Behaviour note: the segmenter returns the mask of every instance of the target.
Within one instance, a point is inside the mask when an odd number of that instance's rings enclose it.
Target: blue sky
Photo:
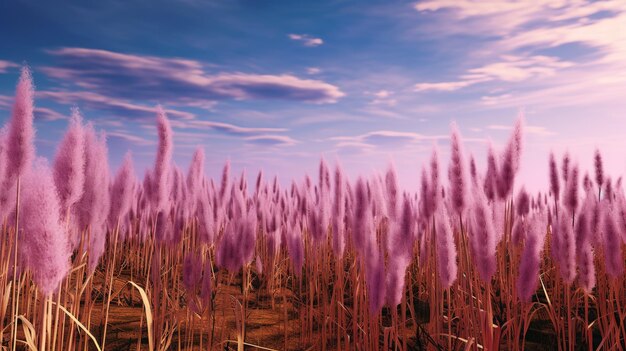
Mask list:
[[[286,181],[316,172],[317,162],[322,155],[333,164],[338,158],[349,174],[382,172],[391,159],[395,162],[402,185],[409,190],[418,188],[419,169],[436,142],[446,160],[450,121],[456,121],[465,139],[466,154],[473,153],[482,167],[488,140],[502,146],[518,113],[525,112],[527,131],[521,178],[532,189],[542,188],[547,178],[548,151],[570,151],[584,169],[590,169],[593,150],[598,146],[605,155],[608,171],[616,177],[624,172],[626,85],[626,4],[622,1],[506,1],[430,0],[414,2],[388,1],[153,1],[141,0],[94,2],[70,1],[48,3],[22,0],[0,2],[0,121],[7,121],[20,65],[25,62],[32,68],[37,89],[36,118],[38,154],[51,158],[66,125],[71,106],[78,106],[86,119],[107,132],[112,166],[118,166],[126,149],[132,150],[139,175],[153,162],[156,138],[154,106],[159,103],[167,110],[175,131],[175,162],[186,170],[194,148],[201,144],[207,153],[207,173],[216,177],[226,158],[231,160],[234,170],[255,173],[259,168]]]

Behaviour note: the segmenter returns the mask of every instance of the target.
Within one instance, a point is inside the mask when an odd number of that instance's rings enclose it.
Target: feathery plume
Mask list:
[[[521,258],[519,275],[517,281],[517,289],[520,299],[525,302],[529,302],[533,294],[537,289],[539,282],[539,272],[541,260],[541,253],[544,245],[544,241],[546,230],[545,226],[539,215],[535,214],[530,221],[531,224],[525,240],[525,244]]]
[[[617,279],[624,273],[624,260],[621,251],[621,239],[618,230],[613,209],[607,206],[606,210],[604,212],[604,216],[603,220],[604,226],[603,245],[606,273],[612,278]]]
[[[455,123],[452,124],[451,145],[451,159],[448,171],[448,175],[450,183],[450,188],[451,202],[455,211],[459,214],[463,213],[466,203],[466,191],[467,183],[464,166],[464,161],[461,143],[461,136]]]
[[[159,105],[157,108],[157,122],[159,139],[157,155],[153,175],[154,187],[153,192],[154,200],[154,208],[157,212],[168,209],[169,189],[169,178],[171,166],[171,161],[173,149],[172,138],[172,132],[170,123],[163,108]]]
[[[596,148],[594,155],[595,177],[596,184],[597,184],[599,189],[601,189],[604,183],[603,158],[599,150],[599,149]]]
[[[385,176],[386,192],[387,204],[387,212],[391,220],[395,220],[398,214],[398,191],[397,176],[395,166],[393,163],[390,163],[387,172]]]
[[[487,170],[485,175],[484,184],[484,193],[489,201],[493,201],[496,196],[497,183],[498,175],[498,166],[495,151],[493,146],[490,142],[488,150],[487,163]]]
[[[457,255],[453,234],[449,219],[445,209],[442,207],[439,211],[439,217],[437,221],[436,241],[437,249],[437,266],[439,274],[439,278],[443,288],[447,289],[456,281],[458,268],[456,259]]]
[[[553,152],[551,152],[549,161],[550,179],[550,188],[551,192],[555,199],[555,201],[559,198],[560,194],[560,183],[559,178],[556,161],[555,157]]]
[[[204,158],[205,160],[204,149],[200,146],[198,146],[193,155],[191,163],[188,170],[186,182],[189,193],[190,212],[193,213],[195,210],[196,205],[198,200],[201,195],[202,187],[202,182],[204,174]]]
[[[473,206],[470,220],[472,232],[470,239],[470,243],[476,259],[476,263],[481,279],[485,282],[490,282],[493,275],[496,269],[496,236],[491,215],[484,192],[479,187],[475,187],[473,194]]]
[[[336,256],[342,256],[345,248],[344,228],[345,204],[343,171],[338,162],[335,169],[334,185],[335,195],[334,193],[333,219],[333,250]]]
[[[23,178],[22,207],[20,214],[20,222],[23,233],[20,237],[19,252],[19,257],[22,264],[33,273],[33,278],[42,293],[47,296],[51,295],[59,286],[70,268],[69,260],[71,253],[68,248],[67,236],[60,218],[60,206],[55,187],[52,173],[43,160],[39,159]]]
[[[7,171],[5,176],[13,182],[21,175],[28,171],[35,156],[34,139],[35,132],[33,127],[34,95],[34,88],[31,73],[28,67],[22,67],[21,74],[16,89],[14,104],[8,128],[8,132],[6,142],[7,156]]]
[[[78,109],[73,108],[69,127],[59,145],[55,159],[53,169],[54,178],[56,186],[60,199],[62,214],[64,217],[70,207],[80,200],[83,191],[84,179],[85,154],[84,137],[82,122],[82,118]]]
[[[117,172],[111,188],[111,204],[109,216],[109,224],[113,229],[117,222],[122,220],[128,213],[131,210],[133,198],[133,189],[136,181],[131,153],[127,151],[122,164]]]

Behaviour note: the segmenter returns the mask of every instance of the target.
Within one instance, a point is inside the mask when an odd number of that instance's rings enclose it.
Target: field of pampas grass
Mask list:
[[[35,156],[33,123],[34,89],[29,69],[23,67],[8,120],[0,135],[0,213],[2,220],[0,247],[0,347],[4,350],[466,350],[624,350],[626,343],[626,283],[623,252],[626,242],[626,202],[621,179],[603,173],[602,154],[596,150],[593,170],[583,170],[567,155],[544,155],[551,172],[545,176],[550,189],[529,195],[517,177],[523,150],[524,120],[520,117],[502,151],[489,146],[486,170],[477,169],[472,156],[463,152],[463,138],[456,125],[451,126],[451,160],[441,160],[436,149],[420,174],[416,175],[417,194],[399,188],[394,164],[381,174],[348,179],[339,163],[331,165],[321,158],[317,178],[294,179],[287,188],[259,171],[255,184],[248,185],[246,174],[233,174],[227,161],[220,180],[205,177],[203,149],[197,149],[186,172],[173,164],[173,134],[164,108],[155,107],[155,127],[159,135],[154,166],[139,181],[129,153],[118,170],[109,170],[106,135],[85,123],[76,108],[52,161]]]

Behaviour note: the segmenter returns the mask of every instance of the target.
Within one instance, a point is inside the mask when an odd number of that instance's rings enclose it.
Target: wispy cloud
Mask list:
[[[213,121],[200,120],[190,121],[191,122],[186,123],[186,128],[210,129],[225,133],[226,134],[238,136],[247,136],[257,134],[286,132],[288,130],[284,128],[274,128],[252,127],[246,127],[238,126],[233,124]]]
[[[318,67],[308,67],[306,70],[307,73],[311,75],[315,75],[320,73],[323,71]]]
[[[6,72],[8,68],[18,67],[20,66],[12,62],[3,60],[0,60],[0,73],[4,73]]]
[[[302,44],[309,47],[313,47],[318,46],[323,44],[325,42],[320,38],[311,36],[307,34],[289,34],[288,37],[292,40],[302,42]]]
[[[152,101],[156,100],[174,103],[192,99],[204,103],[229,99],[239,100],[256,99],[279,99],[318,103],[333,103],[345,95],[337,86],[318,80],[304,79],[288,74],[259,74],[236,72],[208,72],[202,63],[194,60],[127,54],[103,50],[80,48],[63,48],[47,51],[60,59],[60,65],[44,67],[42,71],[51,77],[73,83],[102,95]]]
[[[475,67],[463,68],[457,79],[443,82],[422,82],[414,87],[419,91],[454,91],[485,82],[485,91],[498,82],[506,83],[498,95],[486,93],[480,101],[481,105],[502,107],[532,104],[540,104],[548,106],[565,106],[588,105],[620,100],[621,96],[614,92],[626,88],[626,33],[623,29],[626,22],[626,3],[618,0],[594,1],[588,0],[557,2],[543,0],[530,2],[455,0],[428,0],[418,2],[413,6],[421,15],[435,22],[432,26],[438,32],[430,32],[434,36],[452,36],[463,35],[467,42],[475,43],[466,50],[467,62]],[[501,58],[496,61],[489,61],[493,56]],[[578,47],[578,52],[570,49]]]
[[[461,75],[457,81],[429,83],[419,83],[415,85],[414,90],[419,92],[424,91],[453,91],[467,87],[475,84],[492,81],[513,82],[518,82],[534,78],[540,78],[553,76],[557,70],[573,66],[571,62],[563,61],[558,58],[539,55],[525,57],[512,55],[503,55],[500,61],[491,63],[478,67],[467,70],[465,74]]]
[[[411,132],[406,132],[386,130],[378,130],[355,136],[341,136],[331,137],[330,140],[339,142],[337,145],[353,145],[358,144],[375,145],[398,144],[417,143],[430,140],[436,140],[448,137],[444,135],[438,136],[429,136]]]
[[[155,106],[147,106],[134,103],[117,98],[110,97],[96,93],[84,91],[68,92],[70,91],[37,91],[36,93],[38,98],[47,99],[63,104],[74,104],[96,110],[109,112],[118,117],[127,118],[154,118],[156,111]],[[177,119],[188,120],[195,118],[194,114],[187,112],[171,109],[164,109],[168,115]]]
[[[280,135],[258,135],[254,136],[246,137],[244,140],[249,143],[254,144],[265,146],[289,146],[294,145],[298,142],[292,138],[288,136]]]

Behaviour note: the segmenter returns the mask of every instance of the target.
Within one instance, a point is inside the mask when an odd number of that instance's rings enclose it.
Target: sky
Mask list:
[[[419,186],[420,169],[436,144],[443,162],[448,160],[450,124],[456,122],[463,137],[466,157],[473,154],[480,169],[484,168],[489,142],[502,149],[519,114],[525,115],[526,135],[518,184],[535,191],[547,188],[549,152],[561,155],[568,150],[584,171],[591,170],[594,148],[602,150],[608,174],[617,179],[626,169],[626,115],[626,2],[620,0],[594,1],[473,1],[469,0],[379,1],[137,0],[92,2],[94,1],[0,1],[0,124],[8,121],[20,68],[25,63],[32,69],[36,90],[37,154],[51,159],[67,126],[71,108],[77,106],[86,120],[107,133],[110,166],[118,167],[126,151],[131,150],[139,179],[154,161],[156,146],[155,106],[161,103],[173,125],[176,164],[186,170],[194,150],[200,145],[207,155],[206,173],[215,178],[228,158],[237,173],[245,170],[251,177],[262,168],[267,178],[277,175],[283,183],[315,174],[321,156],[332,165],[339,161],[351,179],[360,174],[382,173],[394,162],[402,188],[415,191]]]

